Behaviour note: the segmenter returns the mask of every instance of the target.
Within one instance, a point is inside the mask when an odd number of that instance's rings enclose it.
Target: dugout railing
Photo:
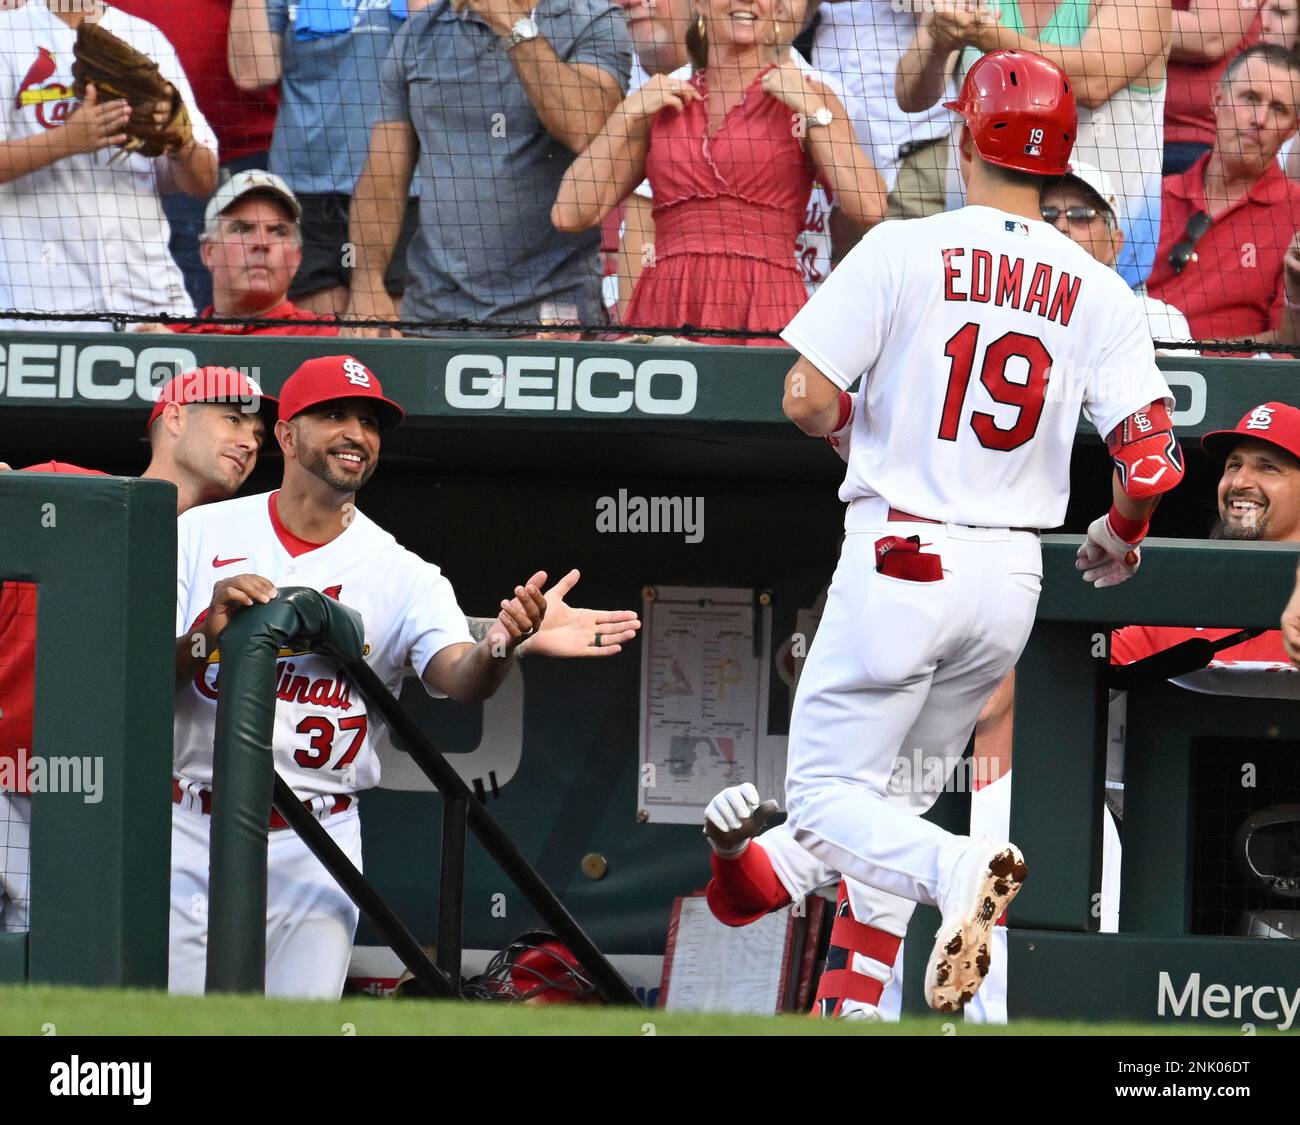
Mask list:
[[[217,709],[212,814],[207,992],[264,990],[268,823],[272,805],[300,836],[416,978],[435,996],[460,997],[465,845],[470,830],[587,972],[597,992],[609,1003],[639,1004],[635,994],[451,766],[410,719],[363,658],[365,624],[357,612],[316,591],[295,586],[283,589],[273,602],[248,608],[234,618],[221,636],[221,689]],[[275,771],[270,751],[276,703],[276,661],[283,650],[303,651],[305,646],[334,660],[442,795],[443,819],[436,965],[421,945]]]

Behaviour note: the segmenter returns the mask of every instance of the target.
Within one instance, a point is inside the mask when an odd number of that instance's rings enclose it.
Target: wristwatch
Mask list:
[[[817,126],[826,127],[832,124],[834,117],[832,110],[827,106],[823,105],[806,118],[809,126]]]
[[[514,23],[510,31],[506,49],[510,50],[522,43],[536,39],[539,35],[539,29],[534,17],[536,9],[527,16],[521,18]]]

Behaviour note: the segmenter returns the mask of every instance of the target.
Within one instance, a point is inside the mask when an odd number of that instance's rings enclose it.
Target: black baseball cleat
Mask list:
[[[1027,867],[1019,850],[1010,843],[989,845],[976,843],[971,857],[964,857],[953,884],[944,896],[943,917],[927,967],[925,986],[926,999],[931,1008],[944,1013],[956,1012],[975,996],[989,970],[992,927],[1019,892],[1027,875]]]

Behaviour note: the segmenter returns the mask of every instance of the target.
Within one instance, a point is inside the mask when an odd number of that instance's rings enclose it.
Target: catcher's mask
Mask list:
[[[569,1003],[599,1003],[594,984],[571,952],[552,932],[536,930],[524,933],[493,957],[482,974],[470,980],[465,986],[464,995],[471,998],[540,1004]]]
[[[1235,840],[1236,854],[1250,885],[1287,898],[1300,899],[1300,804],[1279,804],[1257,811],[1246,818],[1237,829]]]

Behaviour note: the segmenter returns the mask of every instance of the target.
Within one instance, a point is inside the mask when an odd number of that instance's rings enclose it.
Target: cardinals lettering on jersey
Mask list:
[[[967,248],[948,248],[941,251],[944,275],[944,300],[952,302],[990,303],[1042,316],[1068,327],[1082,287],[1082,278],[1038,261],[1027,271],[1024,258],[1001,253],[995,266],[992,253],[983,249],[970,249],[970,263],[963,262]]]

